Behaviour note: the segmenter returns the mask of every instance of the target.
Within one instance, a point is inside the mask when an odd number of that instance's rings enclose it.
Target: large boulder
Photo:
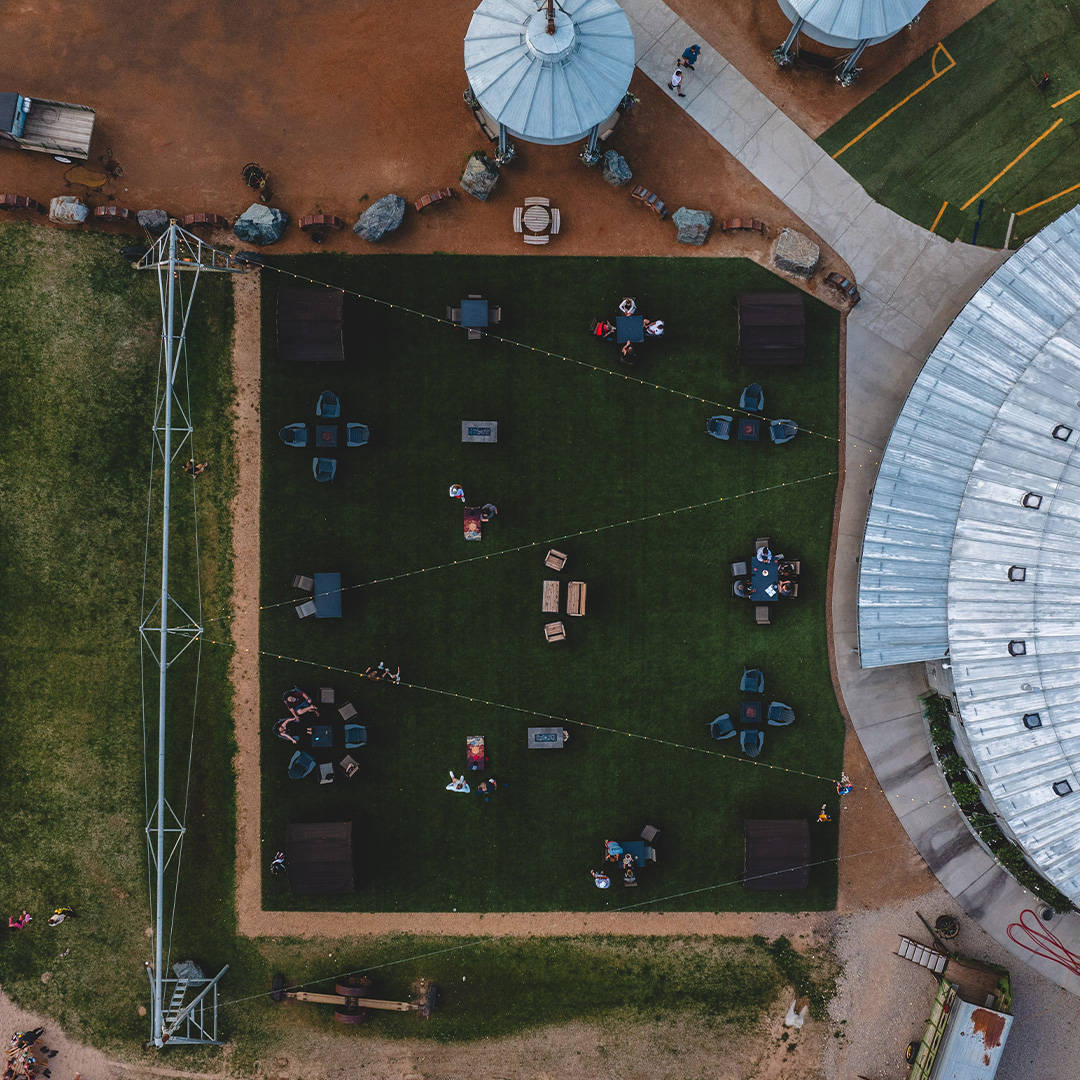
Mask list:
[[[807,279],[812,277],[818,265],[820,257],[820,250],[818,245],[804,235],[790,228],[784,228],[779,236],[774,253],[774,264],[779,269]]]
[[[622,186],[631,180],[633,175],[625,159],[614,150],[608,150],[603,157],[602,173],[605,180],[614,186]]]
[[[49,220],[57,223],[77,225],[83,223],[89,215],[89,207],[76,196],[59,196],[50,200]]]
[[[280,239],[290,221],[289,215],[280,209],[268,207],[260,203],[254,203],[238,218],[233,227],[234,234],[243,241],[259,246],[263,246],[274,243]]]
[[[152,236],[162,236],[169,227],[169,215],[166,211],[159,209],[138,210],[136,217],[139,225],[148,231]]]
[[[681,207],[672,216],[672,220],[677,228],[677,242],[699,246],[705,242],[714,217],[709,212]]]
[[[461,185],[464,190],[481,201],[487,201],[499,177],[499,172],[494,163],[486,154],[480,154],[469,159],[461,179]]]
[[[405,199],[399,195],[389,194],[378,200],[363,212],[353,227],[353,232],[361,238],[374,243],[379,241],[388,233],[397,229],[403,221],[406,204]]]

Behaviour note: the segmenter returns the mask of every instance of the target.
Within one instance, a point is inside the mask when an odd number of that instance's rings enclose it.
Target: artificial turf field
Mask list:
[[[789,288],[753,263],[729,260],[316,256],[272,259],[276,266],[393,303],[347,299],[347,364],[287,366],[278,360],[274,322],[277,288],[295,280],[263,271],[262,712],[262,830],[266,867],[291,822],[354,820],[359,834],[356,895],[293,898],[285,878],[264,877],[266,907],[376,911],[592,910],[639,903],[645,910],[820,909],[836,901],[836,829],[814,826],[811,886],[803,893],[747,892],[737,883],[743,862],[742,817],[815,817],[841,770],[843,729],[828,673],[825,621],[826,572],[837,466],[838,314],[807,296],[807,363],[798,369],[740,369],[735,364],[737,292]],[[285,775],[293,748],[273,736],[282,696],[295,682],[311,692],[325,683],[356,704],[369,733],[357,777],[325,786]],[[803,561],[800,598],[780,605],[771,628],[754,627],[750,604],[732,599],[728,562],[748,556],[755,537],[768,533],[775,549]],[[733,743],[710,741],[707,725],[719,712],[737,713],[743,663],[765,670],[766,695],[794,706],[795,726],[767,730],[759,765],[747,763]],[[370,445],[336,451],[340,469],[333,484],[314,483],[310,450],[285,447],[276,433],[287,422],[315,423],[315,401],[325,387],[339,393],[344,421],[369,424]],[[785,446],[717,441],[704,435],[705,417],[726,412],[752,377],[765,384],[767,416],[790,416],[812,430]],[[666,337],[647,343],[635,368],[616,370],[615,346],[588,337],[589,317],[613,314],[623,294],[634,294],[644,314],[667,320]],[[587,616],[567,619],[567,641],[546,644],[540,603],[544,553],[553,545],[571,556],[561,579],[588,583]],[[661,828],[657,866],[643,870],[636,891],[593,889],[604,838],[634,838],[646,822]],[[504,309],[498,335],[524,344],[467,341],[463,332],[408,310],[439,316],[468,293],[479,293]],[[346,585],[342,620],[296,619],[293,574],[337,570]],[[470,734],[483,734],[498,790],[491,801],[444,791],[450,769],[461,773]],[[493,501],[500,511],[478,544],[463,541],[461,504],[446,495],[451,482],[462,483],[471,506]],[[568,728],[571,743],[561,752],[529,752],[525,728],[551,722]],[[461,444],[461,420],[497,420],[498,444]],[[365,681],[360,673],[380,660],[402,669],[403,686]],[[318,760],[342,759],[340,722],[337,745]]]
[[[1080,13],[1058,0],[997,0],[983,11],[921,57],[825,132],[817,142],[853,175],[874,198],[910,220],[945,237],[992,247],[1004,246],[1011,214],[1017,213],[1010,246],[1025,239],[1080,202],[1080,95],[1063,100],[1080,90],[1080,60],[1074,47],[1080,25]],[[1050,88],[1041,92],[1035,84],[1047,71],[1052,75]]]

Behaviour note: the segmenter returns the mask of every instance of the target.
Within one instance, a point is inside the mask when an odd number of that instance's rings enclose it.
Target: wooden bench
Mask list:
[[[185,227],[202,226],[228,228],[230,223],[227,218],[221,215],[210,213],[192,213],[184,216],[181,220],[181,225]]]
[[[47,207],[27,196],[19,195],[5,194],[0,196],[0,209],[25,209],[34,210],[41,213],[47,213]]]
[[[105,218],[117,220],[130,220],[133,216],[131,211],[125,208],[114,205],[104,205],[94,208],[93,212],[93,216],[99,218]]]
[[[414,205],[417,212],[423,211],[426,207],[454,197],[454,191],[450,188],[443,188],[427,193],[417,200]]]
[[[641,185],[636,185],[631,191],[631,197],[641,202],[659,216],[662,221],[667,217],[667,209],[665,205],[659,198],[659,197]]]
[[[306,231],[315,228],[340,229],[345,227],[345,221],[337,216],[318,213],[305,215],[301,220],[300,225],[301,230]]]
[[[568,556],[564,553],[551,548],[547,554],[544,561],[546,566],[557,571],[561,571],[565,566]]]
[[[721,225],[721,232],[740,230],[747,230],[756,231],[762,234],[763,236],[767,234],[767,224],[759,220],[751,218],[748,219],[738,218],[722,220]]]
[[[547,613],[556,613],[559,609],[560,582],[556,580],[544,580],[543,587],[542,612]]]
[[[560,622],[546,624],[544,628],[546,640],[550,643],[555,641],[564,640],[566,636],[564,624]]]
[[[834,287],[848,298],[852,300],[853,306],[859,303],[861,298],[855,283],[839,274],[835,272],[830,272],[825,279],[826,283]]]
[[[586,583],[571,580],[568,584],[567,601],[567,614],[573,616],[584,616],[586,603]]]

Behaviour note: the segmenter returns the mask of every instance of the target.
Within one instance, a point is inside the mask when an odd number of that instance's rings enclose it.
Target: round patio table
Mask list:
[[[549,227],[550,223],[550,218],[547,208],[540,206],[530,206],[525,211],[523,217],[523,223],[530,232],[537,233],[541,233]]]

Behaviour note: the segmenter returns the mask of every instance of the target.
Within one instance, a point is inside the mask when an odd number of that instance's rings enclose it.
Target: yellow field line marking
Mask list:
[[[1015,213],[1017,217],[1021,216],[1032,210],[1036,209],[1049,203],[1080,188],[1080,182],[1054,195]]]
[[[1052,104],[1051,108],[1056,108],[1060,105],[1065,103],[1074,98],[1080,95],[1080,89],[1072,93]]]
[[[942,205],[930,229],[931,233],[935,232],[937,226],[948,204],[947,199]]]
[[[977,199],[981,196],[1003,176],[1028,153],[1063,122],[1063,118],[1059,118],[1055,123],[1034,141],[988,183],[959,208],[964,211]]]
[[[931,65],[933,73],[932,77],[904,98],[861,132],[846,145],[831,156],[834,160],[838,157],[915,96],[937,79],[956,66],[956,62],[947,51],[943,44],[939,42],[932,56]],[[943,52],[949,61],[949,65],[940,71],[935,70],[938,52]]]

